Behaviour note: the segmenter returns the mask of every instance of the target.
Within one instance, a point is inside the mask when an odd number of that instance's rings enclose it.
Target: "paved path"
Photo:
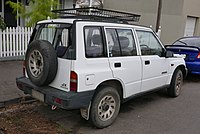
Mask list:
[[[23,92],[18,89],[16,85],[15,80],[17,76],[21,76],[22,74],[22,61],[13,61],[5,62],[1,61],[0,64],[0,104],[1,104],[10,100],[14,100],[20,98],[24,96]]]

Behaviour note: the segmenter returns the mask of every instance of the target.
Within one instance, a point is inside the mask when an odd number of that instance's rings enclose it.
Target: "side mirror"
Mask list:
[[[165,56],[167,58],[169,58],[174,57],[174,53],[171,51],[166,51]]]

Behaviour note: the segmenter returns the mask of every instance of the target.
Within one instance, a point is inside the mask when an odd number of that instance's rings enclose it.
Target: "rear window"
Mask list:
[[[71,24],[40,24],[36,26],[37,31],[35,37],[36,40],[46,40],[50,42],[54,47],[55,49],[58,46],[66,46],[70,45],[72,37],[71,36],[71,26],[72,28]]]
[[[36,40],[44,40],[48,41],[52,44],[55,49],[57,53],[57,56],[61,58],[66,54],[67,50],[72,44],[72,24],[63,24],[48,23],[44,24],[38,24],[35,29],[36,31],[33,39]]]
[[[182,45],[193,46],[200,47],[200,38],[183,38],[178,40],[174,43],[172,44],[174,45]]]

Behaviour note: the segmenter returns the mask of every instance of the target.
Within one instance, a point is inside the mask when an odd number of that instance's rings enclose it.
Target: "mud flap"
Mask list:
[[[91,104],[91,101],[89,105],[89,106],[85,108],[80,109],[81,115],[84,119],[89,120],[89,116]]]

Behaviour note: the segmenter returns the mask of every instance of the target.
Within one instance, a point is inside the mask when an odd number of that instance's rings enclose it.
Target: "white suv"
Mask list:
[[[65,109],[81,109],[81,115],[86,119],[91,120],[92,124],[99,128],[103,128],[112,124],[118,115],[121,103],[135,96],[157,89],[166,89],[170,97],[177,97],[180,93],[183,79],[187,72],[183,58],[173,57],[173,54],[165,49],[155,33],[149,28],[141,26],[126,24],[122,18],[118,21],[112,17],[104,16],[102,21],[94,20],[101,17],[97,17],[93,9],[89,15],[94,16],[89,19],[87,17],[55,19],[38,22],[33,32],[26,54],[24,68],[24,76],[16,79],[18,88],[35,98],[43,102],[53,106],[53,108],[59,107]],[[67,10],[59,10],[59,13],[65,14]],[[134,21],[136,21],[138,16],[133,14]]]

